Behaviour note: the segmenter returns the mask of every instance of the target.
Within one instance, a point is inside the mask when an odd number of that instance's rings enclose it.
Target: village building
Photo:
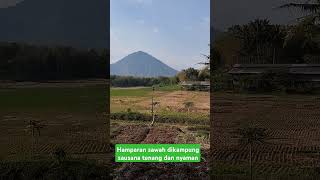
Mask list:
[[[193,90],[208,91],[210,90],[210,81],[184,81],[179,84],[185,89],[188,90]]]
[[[228,73],[232,75],[234,84],[237,84],[241,76],[246,75],[257,75],[270,72],[283,72],[287,73],[289,78],[295,83],[300,83],[304,84],[307,83],[312,84],[313,88],[314,87],[320,88],[320,64],[235,64],[231,70]]]

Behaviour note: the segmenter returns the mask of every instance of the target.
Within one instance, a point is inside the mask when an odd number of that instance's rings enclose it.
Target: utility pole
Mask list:
[[[154,91],[155,89],[153,85],[152,90],[152,100],[151,107],[152,117],[152,121],[151,126],[153,126],[155,118],[154,111],[154,104],[155,106],[154,99]]]

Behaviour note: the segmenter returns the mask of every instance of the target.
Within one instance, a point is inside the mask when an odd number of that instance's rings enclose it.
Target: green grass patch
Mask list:
[[[156,115],[155,122],[158,123],[174,123],[187,124],[191,124],[208,125],[209,123],[209,117],[207,116],[191,116],[187,114],[158,114],[160,115]],[[150,121],[151,123],[152,118],[151,114],[142,113],[138,112],[113,112],[115,113],[111,113],[111,119],[114,120],[118,120],[137,121],[143,121],[141,122]]]
[[[147,87],[143,87],[145,88],[111,88],[111,97],[141,97],[145,97],[149,95],[152,91],[152,89]]]
[[[111,88],[111,97],[146,97],[150,96],[152,91],[152,87],[137,87],[135,88]],[[179,85],[172,85],[170,86],[155,86],[155,92],[163,91],[164,92],[171,92],[176,91],[181,89]]]
[[[68,88],[61,87],[51,88],[28,88],[6,89],[0,89],[0,94],[1,98],[0,103],[0,109],[3,111],[13,112],[20,111],[29,111],[33,112],[46,111],[85,112],[104,112],[106,108],[106,103],[108,94],[108,89],[104,86],[96,85],[98,86],[92,86]]]
[[[165,91],[170,92],[177,91],[181,90],[181,86],[179,85],[172,85],[168,86],[156,86],[155,89],[157,91]]]

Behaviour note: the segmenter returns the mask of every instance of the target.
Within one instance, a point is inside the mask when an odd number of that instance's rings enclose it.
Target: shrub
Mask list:
[[[195,117],[184,115],[179,115],[165,114],[161,114],[163,115],[158,115],[156,118],[156,122],[165,123],[178,123],[191,124],[208,125],[209,123],[209,117]],[[137,112],[118,112],[114,113],[111,113],[111,114],[110,118],[114,120],[119,120],[138,121],[152,121],[152,115],[148,114],[145,114]]]
[[[215,71],[217,72],[212,73],[211,82],[211,88],[213,91],[230,90],[232,89],[232,76],[230,74],[219,71]]]
[[[60,148],[57,148],[54,153],[53,152],[55,159],[59,162],[57,163],[62,163],[66,158],[66,151],[65,153],[64,149]]]

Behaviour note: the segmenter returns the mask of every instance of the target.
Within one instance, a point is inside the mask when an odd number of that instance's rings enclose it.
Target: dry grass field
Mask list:
[[[161,103],[156,107],[156,111],[170,111],[186,113],[184,102],[193,102],[194,104],[190,112],[197,114],[209,114],[210,107],[209,104],[210,99],[209,98],[209,92],[182,91],[173,89],[174,90],[159,90],[154,92],[154,101]],[[128,107],[133,110],[138,111],[145,112],[150,111],[151,105],[150,107],[152,93],[149,88],[124,88],[118,89],[114,88],[116,89],[111,90],[111,111],[113,112],[122,111],[126,111]],[[115,95],[113,97],[112,91]]]

